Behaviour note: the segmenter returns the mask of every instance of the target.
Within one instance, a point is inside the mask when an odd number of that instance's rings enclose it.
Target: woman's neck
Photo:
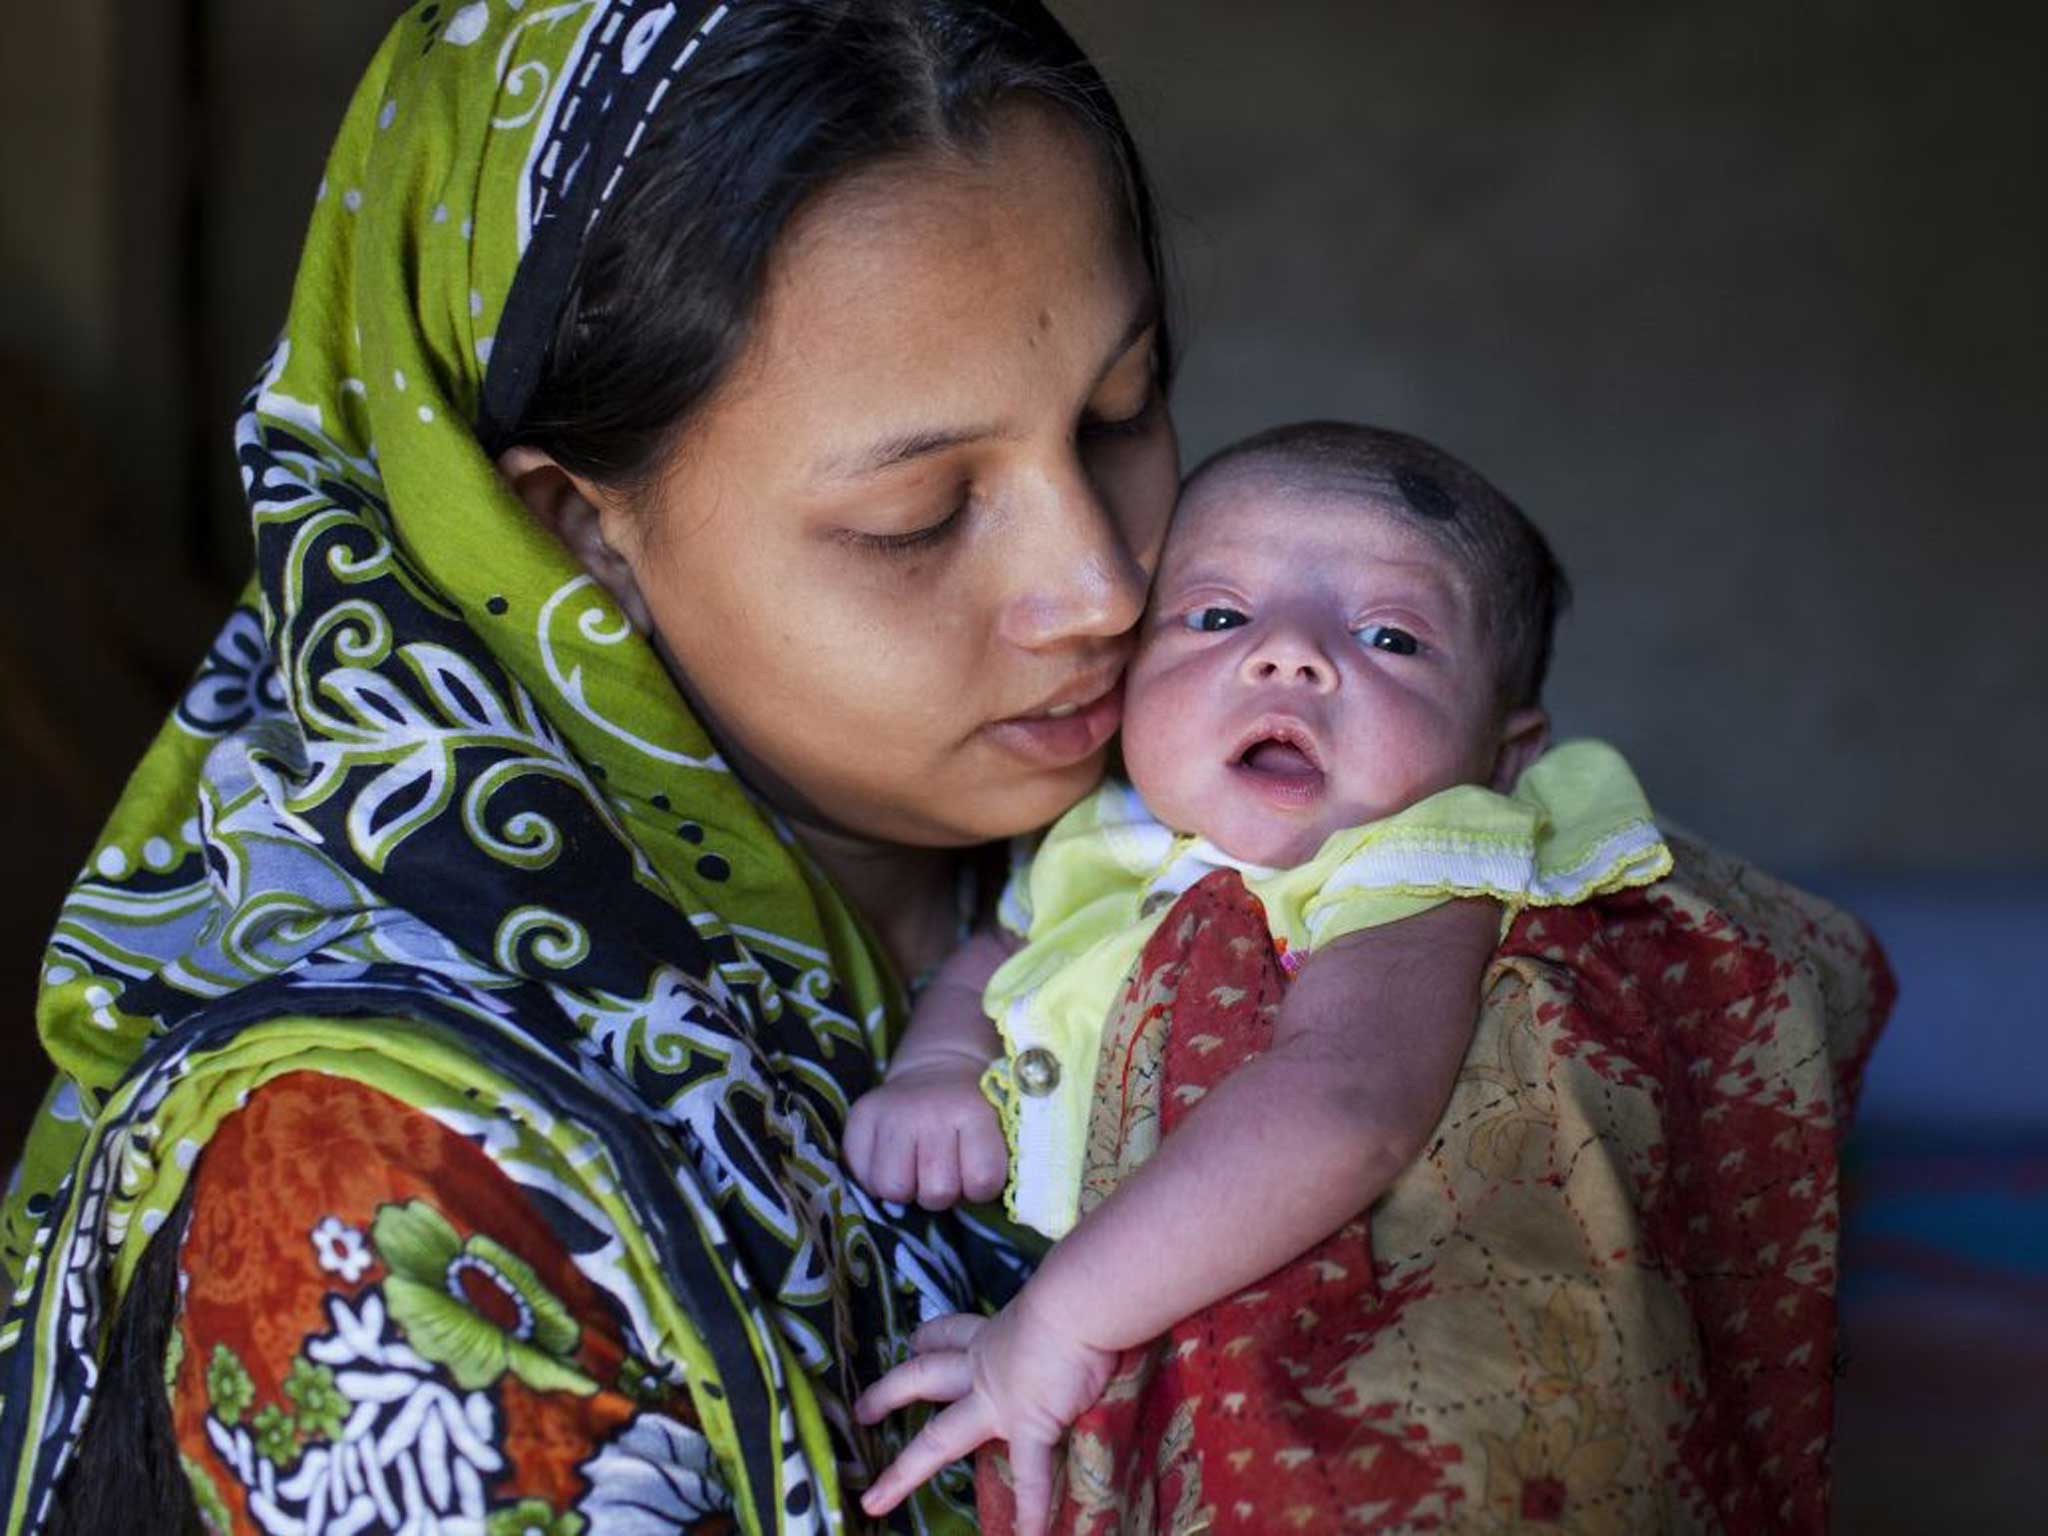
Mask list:
[[[785,816],[792,832],[858,915],[867,923],[906,982],[939,963],[959,940],[958,894],[959,854],[954,849],[913,847],[872,841],[832,828]]]
[[[960,936],[956,891],[960,857],[958,850],[916,847],[875,841],[837,826],[811,806],[809,801],[734,738],[690,684],[666,640],[656,634],[652,642],[675,683],[728,764],[758,799],[773,809],[875,936],[906,983],[942,961]]]

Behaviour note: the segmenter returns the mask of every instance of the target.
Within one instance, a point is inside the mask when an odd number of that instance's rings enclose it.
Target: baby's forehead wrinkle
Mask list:
[[[1183,499],[1167,544],[1167,568],[1200,558],[1205,563],[1256,563],[1280,553],[1291,562],[1313,550],[1341,565],[1370,565],[1384,569],[1412,569],[1445,586],[1469,586],[1464,562],[1433,527],[1414,517],[1392,482],[1370,487],[1356,481],[1340,490],[1332,485],[1277,485],[1270,480],[1266,485],[1241,485],[1230,495],[1225,485],[1211,485]]]
[[[1459,608],[1472,606],[1471,581],[1460,560],[1436,538],[1382,500],[1332,496],[1326,517],[1299,503],[1282,509],[1268,496],[1250,495],[1215,504],[1193,520],[1177,520],[1159,582],[1163,592],[1208,584],[1237,585],[1337,581],[1359,596],[1427,589]]]
[[[1381,462],[1307,458],[1277,450],[1228,456],[1199,468],[1183,489],[1188,499],[1239,486],[1271,494],[1328,498],[1357,502],[1383,501],[1402,494],[1398,487],[1400,464],[1391,459]]]

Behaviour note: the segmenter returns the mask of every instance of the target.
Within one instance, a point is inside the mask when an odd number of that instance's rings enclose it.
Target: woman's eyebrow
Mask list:
[[[895,434],[844,454],[830,456],[819,462],[814,471],[814,478],[820,480],[860,478],[965,444],[998,435],[1000,429],[992,423],[967,427],[923,429]]]
[[[890,435],[854,450],[824,458],[814,467],[813,478],[820,481],[861,478],[972,442],[999,436],[1002,428],[992,423],[953,428],[925,428]],[[1158,324],[1159,306],[1156,294],[1148,293],[1141,301],[1107,355],[1090,386],[1091,393],[1141,339]]]

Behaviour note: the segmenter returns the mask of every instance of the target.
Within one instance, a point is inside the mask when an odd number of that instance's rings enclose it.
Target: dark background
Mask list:
[[[1300,415],[1349,415],[1421,432],[1477,464],[1546,526],[1579,587],[1551,698],[1564,731],[1608,736],[1629,752],[1659,808],[1695,830],[1850,903],[1887,940],[1905,987],[1851,1160],[1841,1498],[1844,1531],[2010,1528],[2048,1450],[2048,1008],[2024,959],[2048,952],[2048,818],[2034,784],[2048,753],[2048,524],[2041,518],[2048,467],[2048,209],[2040,83],[2048,26],[2006,5],[1677,3],[1054,0],[1117,84],[1158,176],[1183,277],[1187,366],[1177,407],[1190,459],[1244,431]],[[10,879],[0,903],[0,991],[15,1022],[0,1099],[0,1133],[11,1146],[41,1077],[28,1026],[40,939],[115,792],[243,576],[246,536],[228,446],[233,403],[274,335],[322,156],[356,74],[398,6],[385,0],[74,0],[12,7],[0,77],[0,451],[10,557],[0,564],[0,827]]]

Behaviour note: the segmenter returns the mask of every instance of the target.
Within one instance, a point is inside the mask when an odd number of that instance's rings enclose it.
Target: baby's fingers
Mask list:
[[[914,1353],[966,1349],[976,1335],[989,1324],[989,1319],[976,1313],[960,1312],[937,1317],[919,1327],[911,1336],[910,1345]]]
[[[1001,1193],[1007,1180],[1008,1149],[998,1122],[993,1112],[963,1124],[960,1133],[960,1160],[962,1192],[971,1200],[988,1200]]]
[[[1009,1446],[1009,1460],[1012,1468],[1015,1500],[1015,1536],[1043,1536],[1049,1520],[1054,1468],[1054,1445],[1013,1442]]]
[[[916,1199],[923,1208],[934,1211],[948,1209],[959,1201],[961,1190],[961,1156],[957,1135],[951,1126],[943,1124],[926,1129],[918,1138]]]
[[[880,1517],[901,1502],[912,1490],[952,1462],[964,1456],[994,1436],[982,1400],[971,1397],[955,1403],[930,1420],[860,1499],[863,1510],[871,1517]]]
[[[972,1365],[964,1352],[949,1350],[918,1354],[889,1371],[856,1399],[855,1412],[861,1422],[872,1424],[909,1403],[920,1401],[954,1401],[968,1394],[972,1386]]]
[[[856,1179],[865,1187],[869,1187],[877,1127],[876,1107],[868,1095],[855,1101],[849,1113],[842,1145],[844,1160]]]
[[[916,1189],[917,1147],[915,1139],[900,1125],[883,1124],[876,1128],[873,1147],[869,1155],[869,1169],[866,1184],[871,1192],[885,1200],[907,1202],[914,1197]]]

